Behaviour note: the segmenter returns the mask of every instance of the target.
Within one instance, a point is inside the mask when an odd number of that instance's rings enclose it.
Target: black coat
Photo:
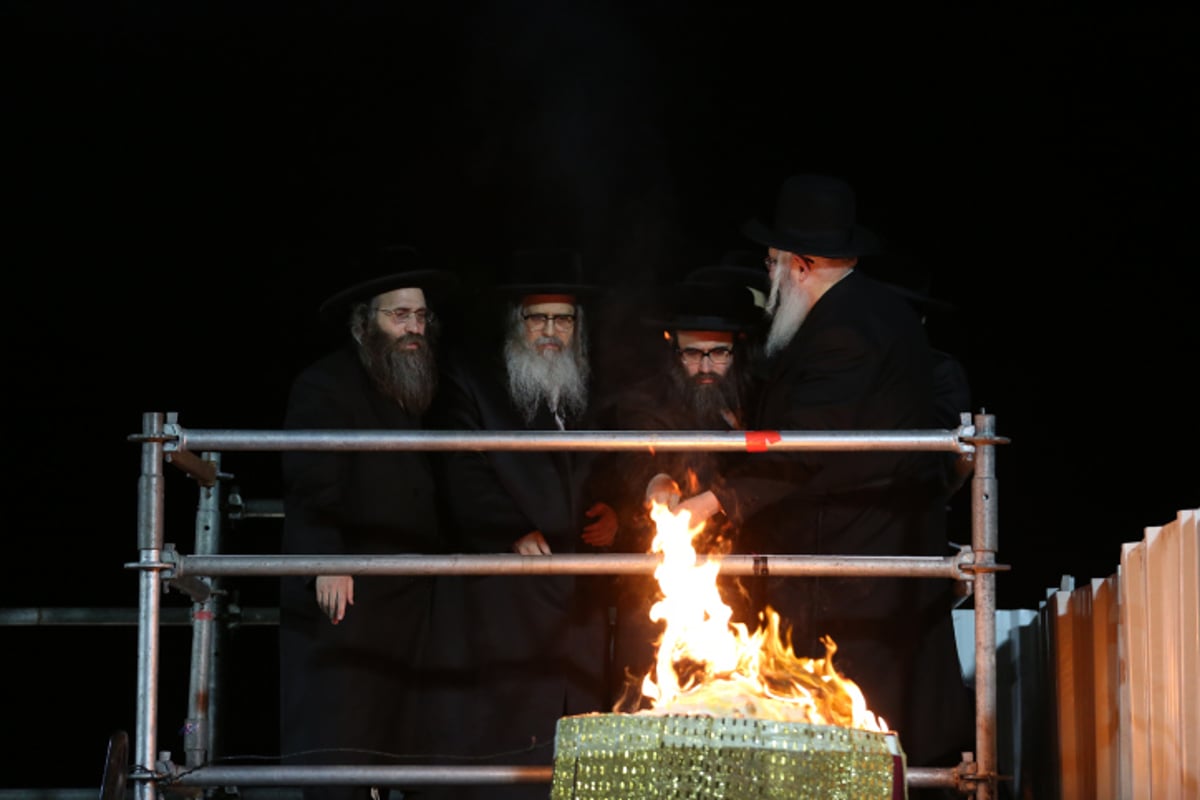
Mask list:
[[[833,665],[863,688],[869,707],[896,728],[911,763],[918,766],[948,754],[956,764],[959,747],[969,747],[970,713],[957,657],[950,610],[952,583],[910,578],[809,578],[779,577],[760,585],[761,603],[775,608],[792,628],[797,654],[824,656],[819,637],[829,634],[838,646]],[[728,516],[740,530],[736,548],[744,553],[882,556],[944,556],[950,553],[944,523],[942,460],[939,454],[885,451],[836,453],[811,451],[745,454],[715,490]],[[854,271],[819,299],[792,340],[770,363],[752,425],[759,430],[895,430],[936,428],[933,356],[919,319],[907,304],[886,287]]]
[[[317,606],[314,592],[315,576],[288,576],[281,579],[280,676],[281,745],[285,753],[328,748],[358,748],[393,753],[410,752],[419,733],[414,724],[418,714],[421,660],[429,641],[433,578],[416,576],[355,576],[353,604],[340,624],[334,626]],[[430,455],[421,451],[288,451],[283,454],[285,516],[282,552],[314,555],[375,554],[436,552],[442,545]],[[288,430],[309,429],[401,430],[419,428],[420,422],[374,388],[352,349],[346,348],[326,356],[300,373],[291,387],[284,426]],[[361,763],[365,757],[327,752],[311,758],[312,763]]]
[[[475,684],[462,711],[463,746],[471,756],[496,756],[494,763],[552,763],[555,729],[560,716],[605,710],[607,611],[603,596],[590,589],[595,582],[583,576],[487,576],[468,576],[462,580],[465,614],[461,628],[467,665],[475,674]],[[587,453],[495,450],[439,452],[439,469],[447,488],[447,507],[461,552],[511,554],[514,541],[535,530],[541,531],[555,554],[592,551],[580,538],[591,503],[587,483],[592,459]],[[476,431],[558,430],[550,412],[543,408],[532,424],[527,426],[508,397],[502,361],[449,361],[442,377],[437,427],[449,430]],[[481,797],[546,797],[547,786],[480,788]],[[569,429],[587,428],[590,418],[566,421]]]
[[[719,480],[727,454],[702,450],[666,451],[621,451],[599,454],[597,461],[598,480],[603,481],[619,515],[620,526],[613,550],[625,553],[650,553],[656,530],[643,501],[648,481],[659,473],[671,475],[686,496]],[[612,652],[612,694],[622,711],[647,705],[640,695],[641,680],[653,665],[664,623],[649,620],[649,609],[661,595],[655,576],[621,575],[612,579],[615,616]],[[619,430],[662,431],[710,431],[715,429],[696,416],[675,382],[661,372],[611,394],[602,410],[604,428]],[[699,553],[728,552],[729,525],[722,514],[710,520],[694,543]],[[722,599],[739,609],[739,581],[721,578]],[[663,370],[678,369],[677,363],[664,363]],[[720,430],[731,430],[728,424],[722,420]],[[748,381],[743,389],[748,397],[751,392]],[[745,615],[734,610],[739,619]]]

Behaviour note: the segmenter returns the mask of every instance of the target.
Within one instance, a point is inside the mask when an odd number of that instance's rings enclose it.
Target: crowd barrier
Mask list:
[[[236,451],[420,449],[613,450],[750,450],[748,434],[608,431],[463,433],[459,432],[194,430],[181,426],[175,414],[144,413],[142,431],[128,438],[141,446],[141,470],[138,479],[137,560],[127,565],[138,577],[136,725],[132,733],[113,737],[102,782],[101,800],[128,794],[140,800],[232,788],[262,789],[311,785],[400,783],[430,785],[550,782],[549,767],[299,767],[221,764],[221,687],[218,644],[225,615],[223,581],[234,576],[271,576],[351,571],[378,574],[459,574],[480,572],[607,574],[651,573],[659,560],[653,555],[544,556],[536,559],[508,554],[475,556],[304,556],[227,554],[222,550],[222,492],[229,477],[221,468],[222,454]],[[796,556],[721,557],[723,574],[753,574],[769,559],[772,574],[940,577],[959,582],[973,602],[973,674],[977,711],[975,749],[954,769],[910,765],[906,778],[910,787],[941,787],[984,800],[998,796],[999,775],[996,764],[995,579],[1006,567],[995,562],[999,526],[994,447],[1007,441],[996,435],[993,416],[965,414],[957,429],[912,431],[780,431],[761,438],[773,450],[916,450],[955,452],[974,461],[971,481],[971,544],[941,558],[903,556],[876,558]],[[191,598],[192,645],[187,718],[184,724],[184,763],[158,748],[161,630],[171,615],[161,599],[168,588]],[[194,478],[201,491],[196,511],[194,554],[181,553],[165,537],[166,464]]]

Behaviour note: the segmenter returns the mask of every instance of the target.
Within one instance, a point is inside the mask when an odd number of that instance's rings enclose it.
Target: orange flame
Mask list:
[[[797,657],[787,636],[781,633],[779,613],[768,607],[762,616],[764,624],[751,634],[743,623],[731,622],[732,609],[721,600],[716,581],[720,564],[709,560],[698,564],[693,542],[704,526],[692,526],[689,512],[674,514],[665,506],[654,502],[650,514],[658,529],[651,548],[664,556],[655,572],[663,597],[650,608],[650,619],[666,623],[659,642],[655,667],[642,680],[642,694],[651,701],[651,707],[640,714],[707,714],[833,725],[882,732],[889,731],[885,721],[871,712],[859,687],[836,671],[831,662],[837,646],[829,636],[821,638],[827,652],[823,660]]]

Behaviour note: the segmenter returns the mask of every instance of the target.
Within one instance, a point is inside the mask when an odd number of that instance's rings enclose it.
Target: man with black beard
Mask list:
[[[435,579],[418,576],[339,575],[282,577],[280,636],[280,742],[288,764],[392,764],[383,753],[408,753],[417,748],[423,724],[416,711],[422,689],[419,659],[431,643],[429,622]],[[414,248],[386,247],[367,260],[373,277],[336,293],[320,307],[322,319],[350,333],[344,346],[303,369],[290,387],[284,429],[403,430],[420,428],[436,391],[438,374],[434,349],[439,324],[430,303],[455,283],[453,274],[429,268]],[[282,552],[306,555],[353,555],[438,552],[442,545],[430,454],[419,451],[285,451],[282,458],[285,514]],[[377,794],[369,787],[305,787],[304,797],[364,800]]]
[[[902,430],[937,429],[933,357],[920,318],[900,294],[856,270],[858,258],[878,251],[877,237],[857,222],[854,191],[844,180],[822,175],[794,175],[782,183],[772,226],[753,219],[742,231],[766,248],[771,287],[766,307],[771,319],[765,342],[767,369],[750,425],[761,430]],[[911,765],[954,766],[972,741],[971,697],[962,678],[952,627],[953,584],[947,581],[907,578],[769,578],[761,605],[773,608],[791,630],[797,656],[824,657],[821,636],[830,636],[837,646],[835,667],[861,687],[871,710],[895,728]],[[693,522],[723,512],[738,530],[736,552],[868,556],[945,556],[950,552],[944,517],[942,463],[939,453],[794,451],[745,454],[716,480],[675,507],[692,513]]]
[[[463,695],[459,754],[483,763],[551,765],[557,721],[563,716],[604,710],[608,610],[595,577],[568,575],[485,575],[466,577],[462,584],[466,614],[461,630],[467,667],[475,677]],[[440,428],[467,431],[567,431],[593,428],[585,303],[597,290],[583,281],[581,256],[568,250],[528,250],[515,253],[507,282],[497,288],[505,307],[499,346],[466,349],[445,362],[438,418]],[[590,492],[591,454],[577,451],[448,451],[438,458],[450,501],[448,508],[461,549],[475,553],[515,553],[532,557],[562,553],[595,552],[611,545],[616,529],[615,512]],[[549,797],[547,785],[462,787],[456,797]]]
[[[650,376],[618,392],[605,406],[604,427],[615,429],[668,431],[725,431],[745,428],[745,415],[752,395],[751,356],[757,343],[753,336],[764,316],[753,291],[765,291],[765,273],[734,270],[698,277],[699,269],[682,283],[670,288],[662,304],[667,315],[647,320],[658,342],[661,361]],[[648,514],[651,503],[667,504],[710,484],[719,475],[725,456],[709,451],[667,451],[658,453],[622,452],[604,455],[600,460],[602,473],[619,487],[609,493],[618,498],[620,523],[615,551],[649,553],[656,529]],[[614,579],[613,692],[616,708],[629,712],[647,704],[640,691],[641,683],[655,662],[656,646],[664,625],[649,618],[649,609],[661,596],[655,577],[629,575]],[[730,550],[725,520],[719,515],[710,520],[696,542],[698,552],[718,553]],[[727,603],[742,606],[740,581],[721,579],[721,589]]]

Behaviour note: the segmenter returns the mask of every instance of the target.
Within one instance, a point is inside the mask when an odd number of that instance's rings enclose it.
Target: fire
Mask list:
[[[704,526],[691,526],[690,513],[675,514],[656,502],[650,512],[658,530],[651,548],[664,556],[655,572],[663,597],[650,608],[651,620],[666,622],[658,647],[656,665],[642,681],[642,694],[651,701],[651,707],[640,714],[698,714],[744,717],[842,726],[880,732],[889,731],[885,721],[871,712],[859,687],[836,671],[831,662],[837,646],[829,636],[821,639],[827,651],[824,659],[797,658],[788,637],[781,632],[779,613],[767,607],[760,627],[751,634],[744,624],[731,622],[732,609],[722,601],[717,587],[718,563],[709,561],[698,564],[693,540]]]

